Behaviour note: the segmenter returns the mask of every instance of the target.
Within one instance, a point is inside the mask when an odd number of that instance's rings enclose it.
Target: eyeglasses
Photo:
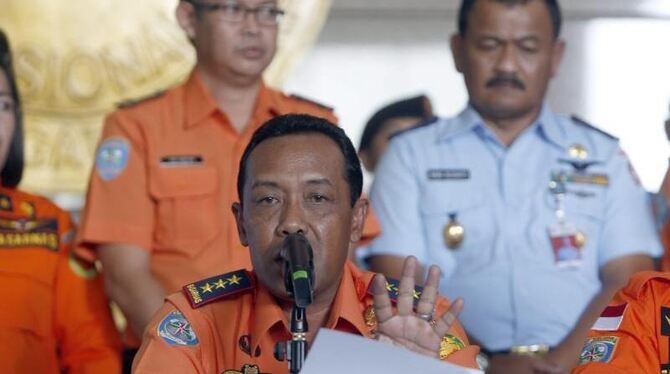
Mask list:
[[[236,1],[228,1],[218,4],[205,3],[193,0],[186,0],[196,8],[207,11],[217,11],[222,20],[235,23],[243,21],[248,13],[253,14],[255,19],[259,25],[268,26],[276,26],[280,21],[285,12],[273,4],[267,4],[252,8],[243,5]]]

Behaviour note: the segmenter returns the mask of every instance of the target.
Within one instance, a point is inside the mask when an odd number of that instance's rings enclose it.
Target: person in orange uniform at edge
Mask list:
[[[23,136],[20,103],[12,67],[9,45],[4,33],[0,31],[0,281],[0,373],[101,373],[118,373],[120,369],[120,339],[112,321],[103,290],[102,279],[98,277],[94,267],[85,265],[72,254],[71,247],[75,229],[68,214],[44,198],[29,194],[16,189],[21,179],[23,170]]]
[[[670,374],[670,273],[646,271],[638,273],[633,276],[627,286],[618,292],[592,328],[580,355],[580,364],[572,372],[576,374],[607,373],[653,373]]]
[[[423,291],[414,287],[415,258],[407,258],[400,284],[360,270],[347,259],[348,251],[359,241],[369,202],[361,197],[362,172],[354,147],[342,130],[323,119],[307,115],[285,115],[270,120],[255,133],[241,158],[237,185],[240,201],[232,205],[241,243],[249,247],[254,272],[240,270],[216,276],[186,285],[181,293],[171,295],[146,329],[142,346],[133,365],[133,373],[287,373],[288,363],[273,358],[275,343],[289,339],[288,321],[293,302],[284,288],[283,262],[280,255],[284,240],[290,234],[303,235],[314,250],[314,302],[305,310],[309,329],[307,340],[311,343],[318,328],[325,327],[391,342],[419,352],[470,367],[476,367],[477,347],[469,345],[463,330],[455,319],[463,304],[460,300],[449,306],[447,300],[437,296],[440,268],[431,268]],[[391,299],[397,299],[397,315],[393,310]]]
[[[661,222],[661,239],[665,250],[661,262],[661,270],[665,272],[670,271],[670,220],[666,220],[665,222]],[[666,173],[659,190],[659,195],[661,195],[665,203],[666,213],[670,206],[670,166],[666,169]],[[667,139],[670,141],[670,116],[666,120],[664,126]]]
[[[135,336],[139,336],[167,294],[177,291],[183,284],[224,271],[250,266],[249,253],[239,244],[233,218],[226,209],[235,199],[234,181],[237,173],[237,162],[253,131],[270,118],[287,113],[308,113],[336,121],[332,110],[305,99],[286,95],[263,85],[262,74],[275,54],[278,26],[283,13],[275,0],[181,0],[176,8],[176,18],[195,48],[197,59],[195,68],[185,83],[154,97],[123,107],[106,118],[91,178],[77,249],[83,255],[91,259],[97,255],[103,265],[107,292],[124,313]],[[375,222],[365,228],[370,238],[379,232]],[[140,343],[131,337],[125,344],[138,347]]]

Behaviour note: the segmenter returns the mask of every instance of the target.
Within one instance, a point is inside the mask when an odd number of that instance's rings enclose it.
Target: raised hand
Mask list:
[[[377,332],[378,340],[400,346],[418,353],[433,357],[439,357],[440,345],[443,338],[456,320],[463,307],[463,299],[456,299],[445,313],[440,316],[433,316],[439,286],[440,268],[434,265],[430,267],[426,281],[415,312],[414,311],[415,286],[414,277],[417,265],[417,259],[411,255],[404,262],[397,300],[397,314],[393,315],[393,308],[386,287],[386,278],[379,273],[374,280],[374,308],[378,323]]]

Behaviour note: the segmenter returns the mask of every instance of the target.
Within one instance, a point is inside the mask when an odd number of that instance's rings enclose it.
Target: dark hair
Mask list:
[[[562,22],[562,16],[560,7],[557,0],[542,0],[545,4],[549,12],[552,23],[555,39],[559,38]],[[468,18],[474,5],[477,0],[462,0],[458,18],[458,30],[460,35],[464,36],[468,25]],[[494,1],[508,5],[524,5],[535,0],[486,0],[489,1]]]
[[[361,195],[363,178],[360,163],[354,147],[352,143],[343,130],[325,119],[305,114],[289,114],[272,118],[255,131],[240,160],[237,186],[240,203],[243,199],[243,190],[246,178],[246,167],[248,159],[255,148],[266,140],[289,135],[314,133],[322,134],[330,138],[337,144],[343,155],[345,164],[344,176],[349,186],[351,204],[352,208]]]
[[[430,101],[424,94],[414,97],[394,102],[385,106],[376,112],[368,121],[364,129],[359,146],[359,152],[366,150],[370,147],[376,135],[383,129],[383,125],[391,119],[402,117],[419,117],[421,120],[431,118],[433,115]]]
[[[15,118],[16,122],[14,131],[6,161],[0,172],[0,180],[2,185],[6,187],[15,188],[21,182],[24,166],[23,143],[23,119],[20,100],[12,63],[11,49],[7,38],[4,32],[0,29],[0,69],[3,70],[7,78],[11,92],[11,96],[15,105]]]

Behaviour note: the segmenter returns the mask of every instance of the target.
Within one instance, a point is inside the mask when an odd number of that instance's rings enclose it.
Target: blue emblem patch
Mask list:
[[[165,316],[158,326],[158,334],[164,341],[170,345],[192,346],[197,345],[199,341],[189,322],[186,319],[180,311],[173,311]]]
[[[130,148],[127,140],[123,138],[114,137],[116,138],[109,138],[100,144],[96,158],[96,169],[99,176],[106,181],[112,180],[119,176],[124,171],[128,164]]]
[[[619,338],[614,336],[605,336],[601,337],[594,337],[587,340],[580,355],[580,364],[584,364],[592,362],[597,362],[608,363],[612,358]]]

